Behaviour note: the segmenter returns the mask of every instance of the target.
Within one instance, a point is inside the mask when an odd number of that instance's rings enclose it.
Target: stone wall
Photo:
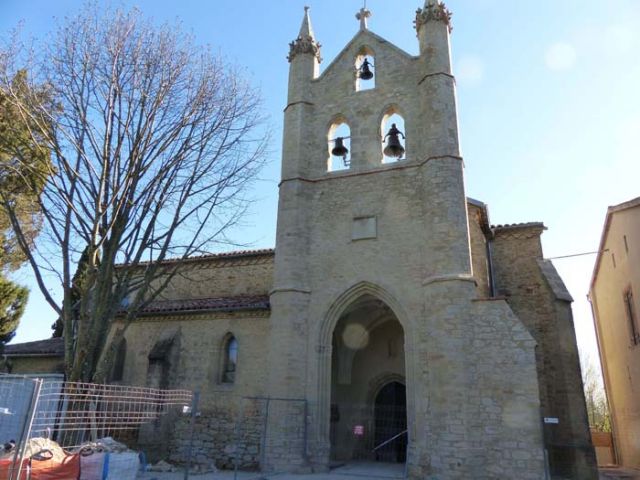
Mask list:
[[[271,288],[273,272],[273,250],[263,250],[235,256],[226,255],[196,258],[185,262],[179,266],[176,273],[160,298],[165,299],[186,299],[268,294]]]
[[[543,417],[559,418],[559,424],[545,424],[544,429],[545,445],[549,453],[550,465],[553,473],[580,480],[597,478],[595,455],[589,434],[577,346],[571,310],[571,298],[550,262],[543,262],[540,236],[545,227],[540,223],[498,227],[495,232],[493,261],[497,294],[505,297],[507,302],[537,342],[536,360],[540,389],[540,398]]]
[[[465,460],[468,478],[481,479],[505,478],[540,479],[543,462],[542,441],[539,423],[538,383],[536,377],[534,358],[534,341],[507,304],[499,300],[481,301],[475,302],[468,337],[469,352],[466,358],[467,380],[465,418],[468,449]]]
[[[195,420],[193,432],[193,443],[191,457],[194,464],[205,466],[213,465],[218,469],[258,470],[261,462],[261,446],[263,437],[266,411],[264,400],[253,400],[227,396],[220,398],[217,406],[210,406],[200,411],[200,415]],[[191,430],[191,417],[181,417],[176,423],[171,442],[169,461],[183,464],[189,453]]]
[[[431,283],[425,290],[425,297],[430,307],[424,328],[417,330],[419,341],[412,347],[423,361],[417,365],[419,391],[415,408],[426,417],[426,425],[414,434],[411,447],[423,452],[423,458],[411,465],[413,478],[484,479],[512,478],[538,480],[544,479],[542,436],[539,418],[539,404],[534,355],[534,341],[506,303],[500,300],[473,300],[474,283],[451,280]]]
[[[257,466],[259,451],[258,414],[244,398],[264,395],[266,347],[264,341],[269,329],[269,321],[267,312],[245,312],[231,313],[213,312],[196,315],[179,315],[141,318],[133,323],[126,332],[127,346],[123,383],[129,385],[158,386],[150,368],[149,354],[157,343],[169,338],[175,338],[170,355],[170,364],[165,370],[161,388],[182,388],[200,392],[199,415],[195,424],[194,447],[195,462],[206,467],[213,463],[219,468],[229,468],[235,455],[230,445],[239,437],[239,466],[252,469]],[[184,463],[189,442],[189,418],[174,415],[140,430],[139,445],[147,451],[152,460],[164,459],[179,463]],[[224,341],[231,332],[238,341],[238,361],[234,383],[222,383]],[[239,412],[243,413],[241,427],[235,427]]]
[[[483,209],[475,203],[470,201],[468,204],[469,232],[470,245],[473,271],[473,275],[477,285],[477,293],[480,298],[487,298],[491,296],[489,281],[489,266],[487,250],[487,239],[486,234],[483,228]]]
[[[245,312],[231,313],[213,312],[194,315],[178,315],[159,317],[144,317],[131,324],[125,335],[128,348],[126,356],[123,383],[131,385],[144,385],[148,384],[149,353],[158,341],[171,335],[179,336],[180,342],[176,368],[172,369],[173,375],[168,382],[168,388],[185,388],[201,392],[201,400],[203,408],[210,404],[214,406],[219,395],[253,396],[264,394],[264,362],[266,355],[264,339],[269,329],[268,315],[263,312]],[[231,384],[221,383],[221,375],[224,340],[230,332],[237,338],[239,349],[235,382]]]
[[[7,358],[10,368],[12,374],[34,374],[57,373],[64,373],[64,358],[57,356],[12,356]],[[0,359],[0,366],[2,366],[2,362]]]

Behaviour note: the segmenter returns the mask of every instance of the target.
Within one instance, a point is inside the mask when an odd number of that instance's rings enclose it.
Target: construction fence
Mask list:
[[[143,446],[148,444],[153,446],[159,432],[170,430],[176,418],[184,415],[193,420],[197,407],[197,396],[186,390],[163,390],[128,386],[67,382],[57,375],[36,377],[1,374],[0,380],[0,480],[72,480],[135,479],[146,462]],[[190,463],[187,457],[185,467],[188,476]]]
[[[310,428],[320,413],[316,405],[305,400],[261,397],[238,397],[220,394],[199,406],[199,394],[186,390],[163,390],[139,387],[65,382],[61,376],[41,376],[37,378],[15,375],[0,375],[0,480],[127,480],[155,478],[162,479],[165,472],[184,473],[185,480],[192,473],[209,473],[207,478],[230,477],[245,480],[275,478],[293,469],[302,471],[310,465],[328,468],[336,475],[362,475],[377,478],[406,478],[405,464],[407,447],[406,412],[403,406],[338,404],[330,408],[330,439],[324,438],[328,451],[318,453],[318,433]]]

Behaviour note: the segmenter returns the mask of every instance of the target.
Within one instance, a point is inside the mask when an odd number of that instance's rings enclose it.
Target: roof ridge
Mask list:
[[[8,356],[15,355],[35,354],[38,355],[52,355],[52,356],[64,354],[64,339],[61,337],[52,337],[44,339],[36,340],[31,341],[5,345],[3,354]]]
[[[184,299],[171,299],[155,300],[138,312],[138,315],[147,316],[156,314],[181,313],[196,311],[229,311],[252,310],[269,310],[270,306],[269,295],[265,293],[260,294],[251,294]]]
[[[600,239],[596,257],[589,285],[589,293],[593,290],[600,268],[600,266],[606,240],[612,219],[613,214],[614,214],[627,209],[636,207],[640,205],[640,196],[615,205],[607,207],[604,224],[600,235]]]
[[[544,223],[536,221],[537,222],[525,222],[506,224],[491,225],[491,228],[496,229],[504,229],[519,228],[536,227],[540,227],[545,228]]]
[[[262,248],[264,249],[244,250],[232,251],[228,252],[210,253],[204,253],[196,256],[165,258],[159,262],[163,264],[167,263],[190,262],[202,260],[225,259],[243,258],[247,257],[256,256],[271,255],[275,254],[275,248]],[[147,265],[154,262],[152,261],[140,261],[135,266]],[[121,263],[117,266],[125,266],[129,264]]]
[[[615,205],[609,206],[607,210],[608,213],[613,213],[640,205],[640,197],[637,197]]]
[[[269,298],[269,294],[265,293],[259,294],[252,294],[230,295],[223,295],[203,297],[189,298],[167,299],[160,299],[154,300],[150,303],[170,302],[193,301],[223,300],[248,299]]]

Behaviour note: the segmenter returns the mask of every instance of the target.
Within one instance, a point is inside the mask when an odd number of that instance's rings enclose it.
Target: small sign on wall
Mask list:
[[[544,417],[544,423],[547,424],[559,424],[559,419],[556,417]]]
[[[353,434],[356,436],[364,436],[364,425],[355,425],[353,428]]]

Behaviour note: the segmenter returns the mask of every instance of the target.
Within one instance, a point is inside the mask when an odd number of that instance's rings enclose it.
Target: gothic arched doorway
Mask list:
[[[397,317],[387,304],[374,296],[365,294],[354,301],[341,315],[334,329],[332,339],[330,441],[331,445],[331,459],[334,465],[352,461],[405,462],[407,438],[406,431],[407,419],[406,410],[404,330]],[[406,432],[395,438],[399,432]]]
[[[393,381],[383,386],[375,397],[374,411],[375,441],[374,451],[376,460],[381,461],[404,463],[406,459],[407,437],[406,392],[406,386],[399,382]]]

